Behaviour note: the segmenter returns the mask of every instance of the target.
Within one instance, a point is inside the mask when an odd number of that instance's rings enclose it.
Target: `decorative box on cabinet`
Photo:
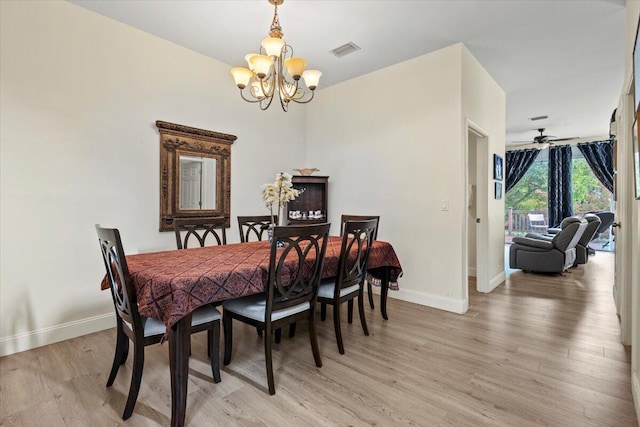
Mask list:
[[[327,223],[327,212],[328,176],[299,176],[297,175],[292,177],[292,181],[294,189],[305,190],[299,197],[288,204],[288,212],[299,211],[305,215],[306,219],[300,218],[289,218],[289,223],[292,225],[320,223]],[[319,218],[309,218],[309,211],[315,212],[320,211],[322,216]]]

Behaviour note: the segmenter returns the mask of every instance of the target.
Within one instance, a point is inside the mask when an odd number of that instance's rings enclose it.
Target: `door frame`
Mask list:
[[[469,217],[469,211],[466,207],[469,196],[469,160],[468,146],[470,132],[477,136],[476,145],[476,218],[480,219],[476,229],[476,291],[485,293],[491,291],[489,276],[489,254],[487,249],[489,238],[488,209],[489,191],[489,143],[490,133],[470,119],[466,117],[464,127],[463,159],[464,169],[464,188],[465,206],[462,224],[463,228],[463,242],[462,258],[463,274],[462,278],[465,298],[465,305],[468,309],[469,294],[468,277],[469,247],[468,243],[469,233],[468,225]]]
[[[617,151],[615,183],[616,187],[615,220],[620,226],[615,229],[615,248],[614,252],[615,266],[613,293],[616,300],[616,306],[620,320],[620,340],[625,345],[631,345],[633,328],[632,314],[632,271],[631,256],[633,252],[631,231],[634,199],[630,196],[633,192],[633,160],[631,155],[624,155],[632,151],[630,145],[633,139],[632,126],[635,119],[635,107],[634,103],[635,93],[633,72],[625,83],[625,89],[622,102],[624,103],[619,119],[616,138]]]

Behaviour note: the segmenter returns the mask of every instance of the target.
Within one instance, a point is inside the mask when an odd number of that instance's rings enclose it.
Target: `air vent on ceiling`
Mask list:
[[[540,115],[542,116],[537,116],[529,118],[530,121],[536,121],[546,119],[549,117],[546,115]]]
[[[352,42],[349,42],[332,50],[330,52],[339,58],[352,53],[356,51],[361,49],[359,46]]]

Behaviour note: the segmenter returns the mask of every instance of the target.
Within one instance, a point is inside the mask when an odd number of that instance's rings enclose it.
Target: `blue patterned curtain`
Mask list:
[[[562,220],[567,217],[573,215],[572,184],[572,176],[571,172],[572,160],[571,145],[549,147],[548,176],[548,222],[551,227],[555,227],[559,226]]]
[[[506,152],[505,185],[505,193],[514,187],[529,169],[537,157],[541,150],[533,148],[532,149],[516,150]]]
[[[607,141],[599,141],[577,144],[578,148],[584,156],[594,174],[603,185],[611,192],[613,192],[613,145],[614,143],[612,139]]]

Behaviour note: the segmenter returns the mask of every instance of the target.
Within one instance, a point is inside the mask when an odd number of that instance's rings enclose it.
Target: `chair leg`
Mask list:
[[[350,323],[350,325],[353,321],[353,312],[354,308],[353,299],[349,299],[347,305],[348,303],[348,323]]]
[[[123,331],[120,323],[118,323],[116,341],[116,347],[112,366],[108,380],[106,386],[108,387],[112,386],[119,369],[120,365],[124,364],[127,358],[128,354],[129,342],[129,338],[125,335]]]
[[[260,337],[264,336],[263,335],[263,331],[261,329],[257,328],[256,327],[257,335]]]
[[[315,363],[317,367],[322,367],[322,363],[320,355],[319,350],[315,325],[315,312],[312,310],[310,314],[309,321],[309,330],[311,345]]]
[[[340,354],[344,354],[344,349],[341,332],[340,317],[340,305],[333,305],[333,316],[335,333],[338,347]]]
[[[359,315],[361,323],[362,328],[365,335],[368,336],[369,334],[367,325],[364,310],[364,298],[361,290],[360,294],[358,296],[358,305]]]
[[[264,345],[265,353],[265,360],[267,373],[268,387],[270,396],[275,394],[275,389],[273,372],[272,359],[272,346],[271,327],[269,326],[265,331]]]
[[[368,298],[371,309],[375,309],[373,294],[372,290],[372,286],[370,282],[368,280],[367,282],[367,286]]]
[[[230,363],[232,351],[232,319],[226,310],[223,313],[223,318],[224,338],[225,344],[224,353],[224,357],[223,361],[224,365],[228,365]]]
[[[212,328],[207,331],[208,341],[208,347],[210,350],[209,354],[213,377],[214,383],[219,383],[221,380],[220,374],[219,353],[220,325],[220,320],[213,321]]]
[[[295,336],[296,326],[296,322],[294,322],[290,324],[289,329],[289,338],[293,338]]]
[[[281,328],[279,328],[275,330],[275,341],[278,345],[281,341]]]
[[[321,303],[321,320],[324,321],[326,320],[326,308],[327,304],[325,303]]]
[[[123,415],[123,420],[126,420],[131,417],[135,406],[141,383],[144,363],[144,344],[138,344],[134,342],[134,361],[131,380],[131,383],[128,396]]]

